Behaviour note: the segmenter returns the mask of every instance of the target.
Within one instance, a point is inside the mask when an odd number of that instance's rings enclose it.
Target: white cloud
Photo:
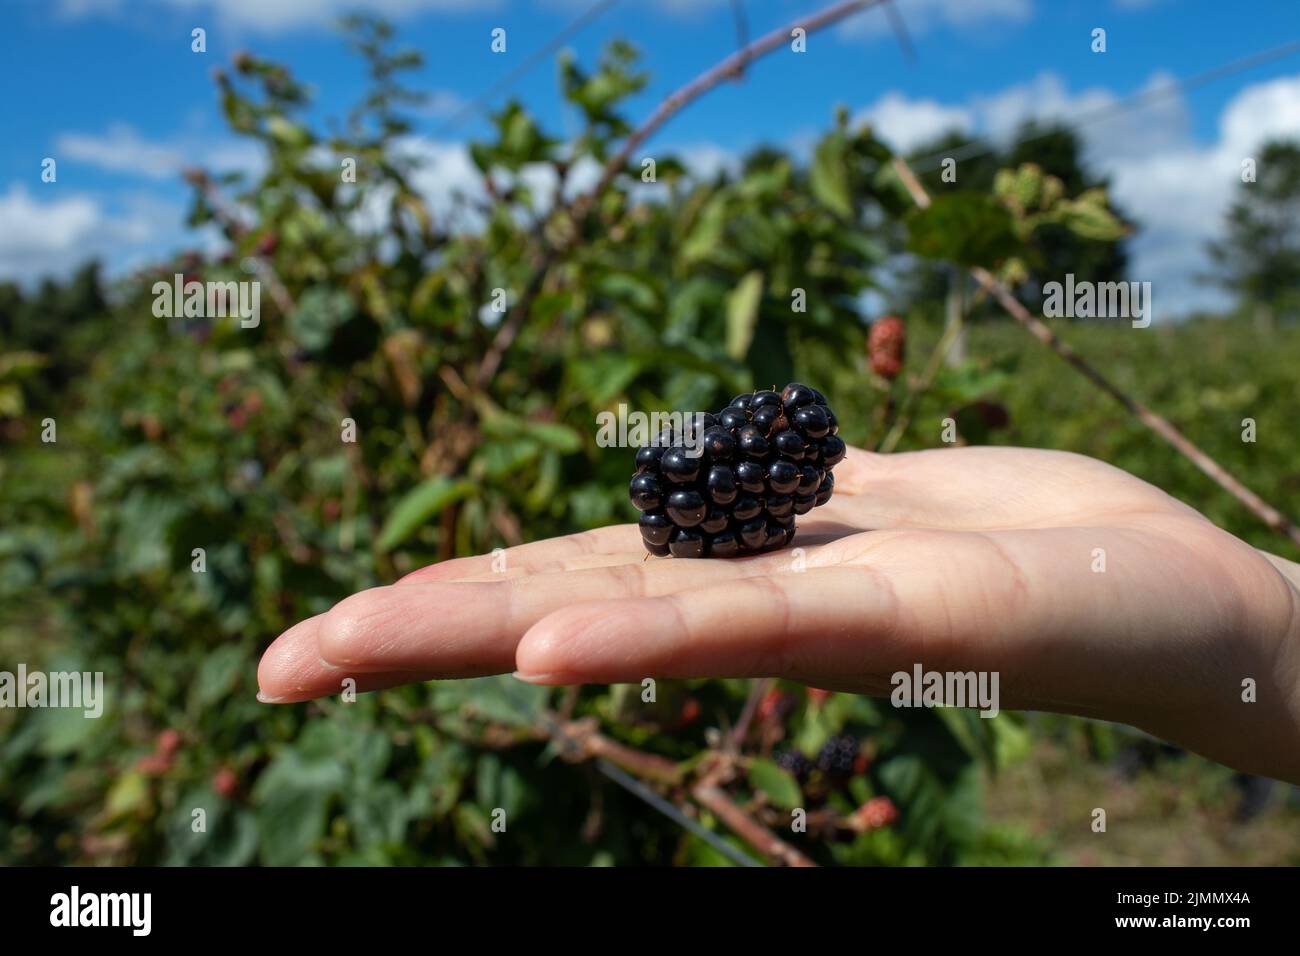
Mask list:
[[[1179,95],[1161,96],[1175,78],[1161,72],[1154,73],[1138,93],[1151,99],[1140,108],[1116,111],[1120,98],[1111,91],[1097,87],[1071,92],[1057,73],[1043,72],[1027,83],[1010,87],[996,94],[973,98],[973,108],[978,116],[980,129],[996,141],[1004,142],[1013,137],[1025,120],[1058,121],[1079,129],[1090,151],[1089,159],[1113,158],[1120,155],[1141,155],[1185,141],[1189,127],[1189,116],[1185,103]]]
[[[1224,215],[1239,184],[1241,163],[1269,136],[1296,136],[1300,128],[1300,76],[1278,79],[1242,89],[1220,114],[1217,138],[1211,143],[1198,143],[1191,137],[1189,112],[1183,96],[1170,92],[1171,76],[1156,72],[1139,92],[1145,100],[1133,109],[1117,110],[1121,97],[1102,87],[1073,90],[1057,75],[1048,71],[1030,81],[954,104],[911,98],[899,92],[887,93],[857,113],[858,118],[873,123],[879,135],[899,150],[908,151],[953,127],[1006,145],[1026,119],[1058,120],[1075,127],[1083,139],[1086,160],[1110,178],[1112,199],[1141,226],[1130,245],[1130,279],[1152,282],[1157,318],[1179,314],[1195,308],[1219,308],[1227,304],[1223,293],[1196,280],[1209,269],[1204,243],[1220,234]]]
[[[261,147],[253,141],[225,138],[215,142],[194,134],[161,142],[143,139],[129,124],[114,123],[102,134],[71,132],[60,135],[56,140],[54,156],[62,163],[71,161],[88,165],[108,172],[157,180],[176,179],[186,165],[200,165],[215,173],[240,171],[252,174],[257,172],[265,165]]]
[[[104,136],[76,133],[63,134],[56,140],[55,151],[56,158],[81,162],[112,172],[128,173],[153,179],[170,178],[176,176],[183,165],[183,156],[178,149],[142,140],[130,127],[123,124],[113,124]]]
[[[995,22],[1006,23],[1023,23],[1031,17],[1033,12],[1033,0],[894,0],[896,9],[910,34],[920,34],[941,26],[968,28]],[[838,29],[841,36],[874,38],[884,35],[892,35],[892,26],[884,10],[866,12],[846,20]]]
[[[428,90],[425,101],[421,104],[409,106],[405,110],[411,114],[436,119],[446,119],[456,116],[468,107],[470,103],[453,90],[447,89]]]
[[[1248,87],[1231,99],[1220,116],[1217,141],[1207,145],[1186,142],[1141,156],[1129,155],[1101,164],[1113,177],[1113,195],[1143,226],[1133,244],[1133,278],[1152,281],[1156,306],[1167,314],[1197,307],[1214,308],[1226,303],[1223,293],[1195,282],[1195,276],[1209,269],[1204,243],[1220,234],[1227,209],[1240,186],[1241,162],[1257,155],[1258,146],[1272,137],[1296,137],[1300,127],[1300,75],[1281,78]]]
[[[898,150],[908,152],[950,131],[981,136],[997,144],[1009,143],[1027,120],[1058,121],[1080,129],[1088,148],[1107,158],[1128,154],[1145,155],[1156,149],[1186,141],[1190,119],[1184,102],[1177,96],[1165,98],[1155,96],[1173,81],[1167,74],[1155,73],[1139,93],[1153,97],[1151,102],[1139,109],[1114,112],[1121,98],[1100,86],[1072,92],[1057,73],[1043,72],[1026,83],[1017,84],[991,94],[976,94],[963,103],[945,104],[932,99],[913,99],[898,91],[890,91],[854,115],[856,120],[870,123],[879,135]]]
[[[124,201],[120,210],[110,211],[95,197],[80,193],[65,193],[57,183],[41,186],[34,197],[23,184],[13,183],[0,197],[0,277],[27,282],[44,275],[66,275],[90,257],[108,258],[137,247],[156,244],[175,235],[180,224],[181,208],[140,197]]]
[[[269,33],[304,27],[333,29],[341,15],[358,11],[372,11],[391,18],[409,17],[428,11],[482,11],[502,7],[502,0],[219,0],[152,0],[157,4],[184,11],[191,11],[197,16],[211,15],[231,25]],[[115,14],[126,8],[123,0],[58,0],[57,12],[65,18]]]
[[[962,107],[944,105],[929,99],[913,100],[898,92],[891,92],[884,95],[873,104],[855,115],[855,121],[869,123],[879,137],[889,142],[897,151],[907,152],[950,131],[969,132],[974,125],[975,117],[972,110]]]
[[[676,147],[666,147],[664,152],[675,157],[683,164],[690,175],[699,180],[710,180],[722,172],[733,174],[739,172],[742,158],[733,151],[713,143],[695,143]]]

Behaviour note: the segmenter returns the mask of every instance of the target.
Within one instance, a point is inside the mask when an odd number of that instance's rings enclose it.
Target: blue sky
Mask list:
[[[416,144],[430,155],[430,191],[466,175],[462,140],[483,130],[481,119],[448,130],[447,119],[563,28],[596,0],[222,0],[5,0],[0,35],[4,113],[0,150],[0,278],[66,270],[97,253],[119,272],[166,250],[200,241],[182,228],[186,194],[175,173],[181,164],[200,161],[231,169],[257,163],[255,152],[226,133],[219,116],[210,71],[245,47],[282,61],[315,87],[319,115],[343,115],[361,87],[361,74],[332,23],[346,9],[374,8],[394,18],[405,43],[421,48],[427,61],[415,80],[437,97],[418,123]],[[1278,0],[895,0],[917,50],[917,62],[905,59],[881,10],[870,10],[839,27],[809,38],[807,54],[781,53],[755,65],[743,82],[723,87],[673,121],[650,148],[680,150],[703,169],[729,162],[760,141],[804,151],[841,103],[904,148],[948,127],[1005,138],[1026,115],[1071,117],[1300,37],[1300,2]],[[1213,235],[1237,182],[1240,162],[1268,135],[1300,135],[1300,60],[1297,53],[1086,128],[1090,158],[1114,177],[1116,197],[1147,226],[1136,245],[1131,278],[1155,282],[1157,306],[1176,311],[1209,297],[1190,277],[1205,266],[1199,247]],[[643,116],[663,95],[733,50],[737,35],[731,0],[620,0],[570,41],[569,48],[589,63],[612,36],[628,38],[641,48],[652,82],[632,107]],[[573,125],[557,97],[554,64],[542,63],[512,90],[559,132]],[[824,0],[742,0],[752,37],[821,7]],[[41,183],[40,162],[47,155],[59,160],[57,184]],[[190,52],[190,30],[207,29],[208,53]],[[489,51],[491,29],[507,29],[507,54]],[[1090,33],[1096,26],[1107,30],[1107,52],[1092,53]]]

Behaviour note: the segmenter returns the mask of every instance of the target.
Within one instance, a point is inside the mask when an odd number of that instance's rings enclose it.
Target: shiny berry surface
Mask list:
[[[834,491],[833,468],[847,456],[847,444],[837,435],[839,424],[821,392],[804,383],[790,383],[782,389],[763,388],[738,395],[719,412],[685,415],[688,428],[664,431],[649,446],[636,451],[635,472],[628,485],[629,500],[640,513],[639,528],[646,551],[657,557],[723,559],[758,554],[788,546],[797,534],[797,519],[830,500]]]

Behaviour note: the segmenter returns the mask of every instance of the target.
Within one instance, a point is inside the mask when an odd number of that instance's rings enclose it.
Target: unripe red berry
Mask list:
[[[156,739],[155,746],[156,753],[169,758],[175,755],[183,743],[183,738],[180,732],[173,728],[168,728],[159,733]]]
[[[904,358],[906,338],[905,326],[902,320],[893,316],[884,316],[871,325],[868,337],[868,349],[871,367],[876,374],[887,380],[893,380],[901,372]]]
[[[171,754],[154,753],[142,756],[137,760],[135,769],[148,776],[161,776],[170,771],[174,762]]]
[[[890,798],[886,796],[878,796],[867,801],[853,814],[853,821],[857,827],[863,831],[874,830],[889,826],[897,820],[899,814],[897,809]]]
[[[776,719],[782,719],[789,711],[787,695],[779,689],[772,689],[767,692],[761,701],[758,708],[758,717],[763,720]]]
[[[238,787],[238,777],[234,770],[223,766],[213,775],[212,786],[215,791],[224,798],[228,799],[232,798]]]

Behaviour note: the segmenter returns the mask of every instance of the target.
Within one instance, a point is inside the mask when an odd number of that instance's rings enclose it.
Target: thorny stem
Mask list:
[[[684,812],[690,812],[679,792],[686,785],[691,800],[710,811],[730,829],[749,843],[771,862],[791,866],[816,866],[815,862],[779,838],[744,808],[734,802],[721,785],[734,773],[734,761],[728,754],[712,753],[697,763],[678,763],[661,756],[622,744],[600,733],[596,719],[566,720],[558,712],[542,711],[537,724],[522,728],[485,723],[479,737],[459,737],[495,748],[507,748],[531,740],[550,740],[555,743],[564,761],[579,764],[605,760],[643,781],[673,790],[669,798]],[[423,711],[419,716],[437,720],[434,715]]]
[[[732,749],[739,749],[743,743],[761,700],[765,697],[773,682],[773,678],[763,678],[753,682],[750,692],[739,719],[730,736],[730,745]]]
[[[183,172],[183,177],[200,191],[227,238],[236,243],[248,230],[226,206],[217,186],[205,170],[191,167]],[[282,315],[287,316],[295,309],[294,300],[280,279],[269,259],[257,253],[246,258],[257,276],[267,287],[272,298]]]
[[[1166,419],[1123,391],[1061,339],[1042,321],[1031,314],[1003,283],[985,269],[977,266],[970,269],[970,274],[1003,308],[1007,313],[1043,344],[1068,363],[1186,458],[1271,528],[1300,546],[1300,529],[1287,517],[1247,487],[1214,459],[1191,441]],[[930,205],[930,197],[904,159],[894,157],[894,168],[914,202],[923,209]]]
[[[592,189],[574,199],[568,209],[574,223],[581,223],[626,164],[634,151],[681,110],[723,83],[737,79],[749,64],[788,43],[795,28],[801,28],[809,35],[884,0],[842,0],[818,12],[777,29],[738,50],[665,98],[646,120],[632,132],[605,165],[600,178]],[[534,298],[541,288],[545,275],[558,260],[560,254],[580,236],[580,229],[569,230],[563,241],[548,245],[522,295],[502,324],[497,336],[476,377],[481,387],[489,381],[519,333]]]

